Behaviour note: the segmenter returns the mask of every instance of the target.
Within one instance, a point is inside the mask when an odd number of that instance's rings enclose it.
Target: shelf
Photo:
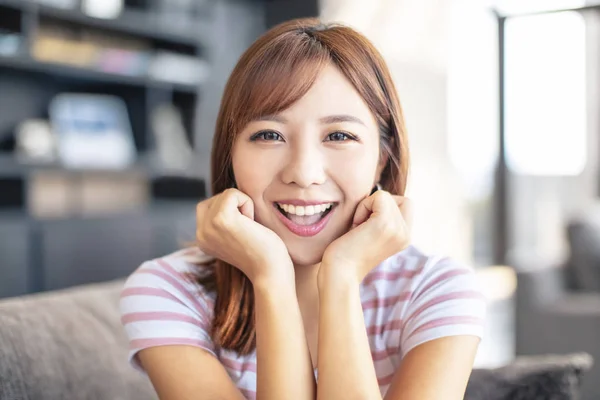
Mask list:
[[[56,172],[64,174],[75,175],[87,174],[88,175],[104,175],[127,174],[141,174],[150,176],[154,176],[158,172],[143,157],[134,164],[125,168],[119,169],[108,169],[96,168],[76,169],[66,167],[58,163],[44,164],[28,164],[20,162],[14,155],[0,155],[0,178],[25,178],[30,175],[40,172],[49,173]]]
[[[0,56],[0,67],[5,67],[20,70],[25,70],[73,79],[78,79],[96,82],[149,88],[154,89],[172,90],[177,92],[194,94],[198,92],[199,88],[194,85],[187,85],[160,81],[144,77],[129,76],[110,73],[64,64],[42,62],[26,56]]]
[[[0,179],[5,178],[26,178],[37,173],[57,173],[65,175],[81,176],[84,175],[98,175],[105,176],[129,174],[135,174],[144,176],[149,179],[154,179],[164,177],[197,178],[197,172],[192,169],[188,172],[174,171],[170,171],[161,166],[160,162],[152,155],[148,153],[139,153],[136,160],[132,165],[122,168],[117,169],[101,168],[72,168],[62,165],[58,162],[39,164],[30,164],[19,161],[16,156],[9,153],[0,153]]]
[[[30,1],[22,0],[0,0],[0,6],[7,6],[13,8],[18,8],[26,11],[37,12],[40,16],[78,24],[88,27],[93,27],[108,30],[115,32],[124,33],[148,39],[157,40],[195,47],[201,46],[203,38],[206,38],[210,31],[207,25],[200,20],[195,26],[197,35],[192,36],[174,31],[154,18],[141,12],[124,11],[117,19],[103,19],[91,17],[76,9],[64,9],[38,4]]]

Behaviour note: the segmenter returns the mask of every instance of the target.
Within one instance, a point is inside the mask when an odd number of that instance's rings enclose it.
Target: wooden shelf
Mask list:
[[[119,169],[108,169],[96,168],[76,169],[65,167],[59,163],[41,164],[29,164],[21,162],[13,155],[0,155],[0,178],[25,178],[30,175],[39,172],[59,172],[65,174],[70,174],[74,175],[79,174],[109,175],[129,173],[143,174],[151,176],[158,174],[157,169],[152,166],[146,158],[142,157],[134,164],[125,168]]]
[[[184,93],[196,94],[200,88],[193,85],[166,82],[144,77],[131,76],[109,73],[101,71],[64,64],[42,62],[26,56],[0,56],[0,67],[5,67],[20,70],[24,70],[56,76],[61,76],[71,79],[75,79],[122,85],[168,90]]]
[[[58,162],[39,164],[30,164],[19,161],[16,156],[9,153],[0,153],[0,179],[5,178],[26,178],[32,174],[41,173],[54,172],[66,175],[112,175],[135,174],[144,175],[150,179],[158,178],[168,176],[175,176],[183,178],[197,178],[198,174],[192,169],[188,172],[174,171],[170,171],[162,166],[155,156],[142,152],[138,154],[136,161],[132,165],[122,168],[108,169],[110,168],[72,168],[64,166]]]
[[[76,9],[63,9],[37,4],[33,2],[24,0],[0,0],[0,5],[38,13],[40,16],[77,24],[88,27],[92,27],[131,35],[149,39],[167,42],[193,47],[201,47],[202,41],[197,38],[207,38],[210,33],[208,26],[199,21],[195,26],[195,32],[175,32],[172,27],[166,26],[157,19],[142,12],[124,11],[117,19],[103,19],[91,17]]]

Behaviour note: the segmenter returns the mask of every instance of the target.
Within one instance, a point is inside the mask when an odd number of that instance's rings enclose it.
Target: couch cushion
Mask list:
[[[585,353],[576,353],[564,355],[520,356],[512,363],[504,367],[493,369],[476,369],[472,372],[464,399],[469,400],[532,400],[536,399],[557,400],[570,400],[579,399],[580,382],[584,373],[591,368],[593,361],[591,356]]]
[[[0,301],[0,400],[26,399],[31,400],[75,399],[84,400],[153,399],[157,397],[147,378],[131,368],[127,362],[128,344],[121,325],[118,307],[119,294],[124,284],[123,280],[80,286],[75,288],[9,299]]]
[[[600,216],[595,216],[584,219],[580,219],[570,222],[567,227],[567,235],[570,248],[570,258],[568,264],[578,290],[600,292]]]

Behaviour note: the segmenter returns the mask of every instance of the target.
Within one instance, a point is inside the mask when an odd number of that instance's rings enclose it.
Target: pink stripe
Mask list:
[[[121,299],[130,296],[134,296],[138,295],[147,296],[160,297],[172,300],[177,302],[183,305],[183,304],[179,299],[163,289],[151,287],[132,287],[126,288],[121,292]]]
[[[420,294],[425,293],[432,287],[436,285],[441,282],[453,277],[468,274],[470,274],[472,271],[465,269],[454,269],[441,274],[428,283],[415,297],[418,297]]]
[[[384,331],[389,331],[394,330],[401,329],[403,325],[402,320],[396,319],[394,320],[390,320],[386,323],[381,325],[371,325],[367,326],[367,334],[372,335],[381,336]]]
[[[407,268],[407,260],[404,256],[400,255],[395,259],[396,263],[394,267],[400,269],[397,271],[391,272],[376,270],[369,274],[367,276],[363,281],[363,285],[368,285],[378,280],[394,281],[401,278],[405,278],[410,279],[421,273],[428,261],[428,259],[424,258],[420,260],[416,268],[412,269]]]
[[[182,250],[182,255],[186,256],[191,255],[195,255],[199,254],[199,249],[193,248],[194,247],[190,247]]]
[[[251,400],[255,400],[256,394],[256,392],[251,390],[239,388],[239,390],[246,399]]]
[[[183,277],[181,278],[189,282],[190,282],[198,287],[198,293],[202,293],[200,289],[201,288],[200,284],[196,281],[197,277],[193,272],[187,273],[181,273],[176,270],[168,263],[163,259],[156,259],[160,264],[173,275]],[[214,304],[210,298],[203,296],[203,298],[207,304],[210,309],[214,309]]]
[[[372,357],[373,361],[378,361],[389,358],[389,357],[394,355],[398,355],[400,348],[401,347],[390,347],[392,348],[387,348],[382,350],[371,352]]]
[[[221,363],[228,368],[237,371],[250,371],[256,373],[256,363],[249,361],[245,361],[242,363],[234,360],[223,358],[222,357],[221,362]]]
[[[180,338],[168,337],[166,338],[157,338],[135,339],[130,341],[130,347],[134,350],[138,350],[151,347],[169,345],[188,345],[200,347],[208,350],[213,352],[213,345],[209,342],[200,339]]]
[[[136,312],[124,314],[121,318],[122,324],[125,324],[135,322],[166,321],[186,322],[198,326],[199,328],[206,329],[202,325],[200,321],[190,316],[184,314],[173,312],[161,311],[156,312]]]
[[[154,275],[161,278],[166,281],[170,284],[176,289],[185,297],[189,300],[196,310],[204,317],[208,320],[209,319],[204,308],[198,300],[198,299],[191,295],[182,284],[173,277],[169,275],[163,271],[154,269],[148,269],[150,268],[140,270],[136,273],[142,273]]]
[[[485,301],[485,297],[480,292],[476,291],[463,291],[457,292],[449,293],[435,297],[424,304],[414,311],[410,316],[405,319],[406,322],[410,321],[414,318],[416,318],[423,312],[431,307],[443,302],[452,300],[461,299],[467,299],[480,300]]]
[[[482,325],[484,324],[484,320],[482,318],[471,316],[453,316],[449,317],[444,317],[432,320],[420,326],[412,332],[408,339],[420,332],[435,328],[442,326],[455,325],[463,324]]]
[[[408,291],[404,292],[397,296],[389,297],[377,298],[366,301],[362,303],[363,310],[376,309],[388,307],[396,304],[401,301],[406,301],[411,298],[412,292]]]
[[[420,270],[401,270],[396,272],[380,271],[375,271],[368,275],[363,281],[363,285],[365,286],[369,285],[374,282],[380,280],[391,281],[395,281],[401,278],[405,278],[408,279],[412,278],[420,273]]]
[[[187,280],[185,274],[182,273],[176,270],[163,258],[159,258],[155,260],[167,271],[174,276],[177,277]]]
[[[387,376],[380,378],[378,378],[378,382],[379,386],[386,386],[392,383],[395,373],[395,372]]]

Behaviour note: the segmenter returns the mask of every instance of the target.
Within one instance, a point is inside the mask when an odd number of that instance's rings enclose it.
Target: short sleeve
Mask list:
[[[403,327],[401,335],[401,357],[405,356],[410,350],[422,343],[443,337],[461,335],[472,335],[482,338],[486,313],[486,300],[480,289],[473,269],[449,259],[443,259],[436,262],[427,261],[420,276],[419,282],[415,287],[403,317]]]
[[[173,266],[173,262],[166,259],[156,259],[143,264],[129,276],[121,293],[120,302],[121,321],[128,337],[130,346],[129,359],[131,365],[139,371],[144,372],[136,356],[138,352],[146,348],[168,345],[189,345],[199,347],[215,355],[214,347],[209,334],[211,322],[210,299],[200,290],[200,285],[187,279],[181,270]]]

